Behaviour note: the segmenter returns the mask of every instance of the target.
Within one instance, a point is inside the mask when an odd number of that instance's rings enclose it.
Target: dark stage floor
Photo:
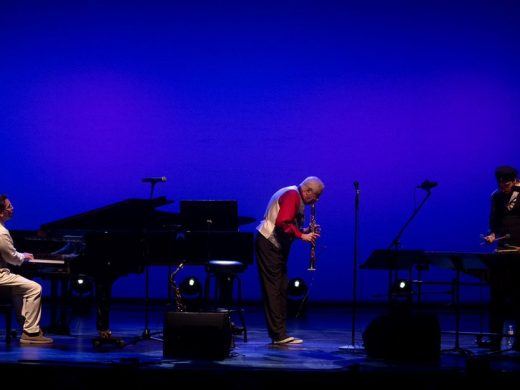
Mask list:
[[[383,345],[392,345],[392,340],[405,355],[399,357],[395,347],[383,357],[371,356],[382,352],[373,348],[368,352],[362,338],[362,332],[380,321],[388,308],[360,307],[356,312],[356,331],[352,332],[352,311],[351,307],[326,306],[308,307],[305,317],[289,320],[290,334],[305,339],[303,344],[283,347],[271,345],[267,337],[261,312],[258,306],[247,306],[245,314],[248,331],[248,342],[240,335],[233,336],[234,346],[229,351],[229,356],[222,359],[163,357],[163,320],[170,307],[163,303],[149,305],[148,316],[142,303],[117,302],[112,307],[112,331],[125,339],[125,346],[105,345],[95,347],[92,342],[95,335],[93,313],[71,314],[69,335],[54,334],[55,343],[50,346],[21,346],[17,338],[9,344],[0,343],[0,370],[22,384],[50,385],[56,388],[89,388],[103,384],[107,377],[136,386],[150,386],[190,382],[194,385],[207,384],[234,389],[261,389],[283,384],[321,386],[337,388],[357,385],[397,385],[403,388],[424,388],[433,389],[468,385],[483,387],[513,381],[520,383],[520,353],[507,350],[506,340],[501,353],[490,354],[488,350],[476,346],[475,339],[486,320],[485,313],[475,309],[461,309],[458,338],[455,331],[457,327],[453,311],[449,308],[424,308],[419,318],[438,319],[440,326],[440,357],[431,359],[420,355],[437,342],[429,322],[423,323],[412,316],[413,326],[420,327],[408,329],[410,320],[400,319],[376,329],[376,336]],[[141,338],[147,327],[151,332],[151,338]],[[195,347],[199,341],[196,337],[190,341]],[[384,332],[391,334],[390,342]],[[401,330],[391,329],[396,324]]]

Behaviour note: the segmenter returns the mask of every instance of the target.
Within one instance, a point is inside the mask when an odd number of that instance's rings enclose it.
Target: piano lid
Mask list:
[[[167,224],[173,224],[178,223],[178,214],[165,212],[156,211],[155,208],[174,203],[164,197],[157,197],[150,199],[146,199],[132,198],[68,217],[54,221],[41,225],[40,230],[47,232],[56,231],[81,230],[131,230],[149,227],[162,227]]]

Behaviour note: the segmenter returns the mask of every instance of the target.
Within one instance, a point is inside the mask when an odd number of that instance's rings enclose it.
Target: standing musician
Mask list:
[[[256,236],[255,246],[257,263],[261,286],[265,317],[269,336],[274,345],[301,344],[304,340],[288,336],[286,328],[287,308],[287,290],[288,286],[287,265],[292,242],[296,238],[315,245],[317,239],[320,235],[319,228],[315,225],[315,229],[303,228],[304,216],[304,207],[316,204],[324,188],[324,184],[317,176],[311,176],[304,179],[298,186],[294,185],[282,188],[273,194],[269,201],[262,221],[257,227],[258,232]]]
[[[487,244],[497,243],[497,252],[517,252],[520,260],[520,183],[517,169],[510,166],[501,166],[496,168],[495,175],[498,187],[491,195],[491,207],[489,221],[489,233],[483,239]],[[518,275],[516,271],[520,270],[520,266],[513,269],[502,269],[502,272],[497,272],[490,275],[490,317],[489,330],[497,335],[492,337],[483,345],[495,350],[500,350],[504,323],[509,313],[515,323],[516,330],[520,332],[520,287],[518,283]],[[518,337],[513,345],[513,349],[520,350],[520,342]]]

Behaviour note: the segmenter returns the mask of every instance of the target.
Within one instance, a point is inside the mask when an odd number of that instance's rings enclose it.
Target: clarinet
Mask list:
[[[315,271],[316,269],[316,245],[315,241],[311,244],[310,257],[310,262],[309,266],[308,271]],[[317,228],[317,226],[315,214],[315,204],[311,204],[311,218],[309,227],[311,232],[316,232]]]
[[[186,311],[186,307],[184,303],[183,302],[182,296],[180,290],[177,286],[175,281],[175,277],[178,272],[183,268],[185,262],[181,262],[175,271],[171,274],[170,278],[170,282],[174,291],[175,295],[176,311],[178,312],[182,312]]]

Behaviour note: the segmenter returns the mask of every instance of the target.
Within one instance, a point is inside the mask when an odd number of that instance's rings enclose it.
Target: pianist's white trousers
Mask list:
[[[10,287],[13,298],[13,304],[15,308],[16,316],[18,322],[26,333],[36,333],[40,331],[39,323],[40,323],[42,307],[41,302],[42,286],[36,282],[17,274],[11,273],[9,269],[0,268],[0,285]]]

